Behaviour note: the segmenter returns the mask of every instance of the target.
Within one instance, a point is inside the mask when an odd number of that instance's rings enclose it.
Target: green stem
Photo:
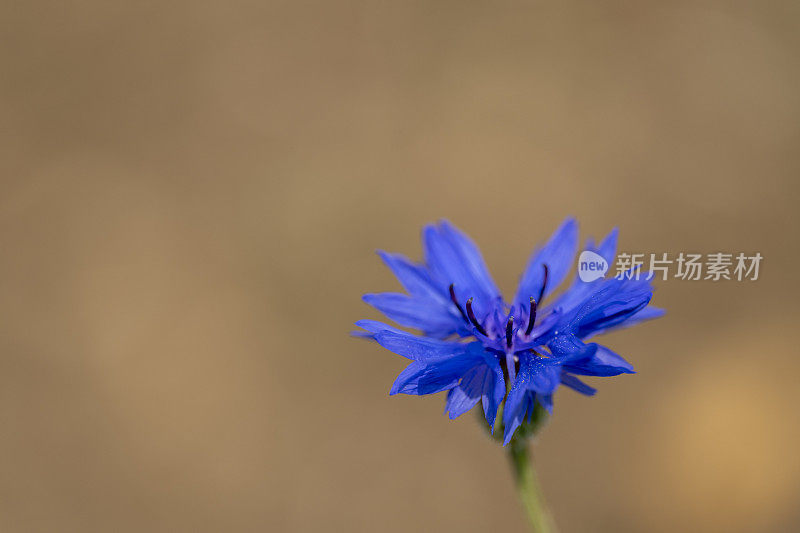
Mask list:
[[[537,479],[529,446],[531,439],[536,436],[548,420],[548,412],[540,403],[536,402],[529,420],[521,423],[506,448],[508,452],[514,475],[518,493],[524,506],[533,532],[538,533],[556,533],[557,529],[545,502],[542,491]],[[502,422],[504,405],[501,405],[496,417],[500,422],[493,433],[491,427],[485,422],[484,413],[479,410],[475,410],[481,423],[492,437],[500,443],[503,443],[504,428]]]
[[[537,401],[530,420],[520,425],[507,447],[515,478],[517,490],[524,506],[533,532],[538,533],[555,533],[557,529],[545,502],[536,474],[530,450],[530,440],[537,435],[547,421],[548,415],[547,411]]]
[[[519,439],[514,438],[508,446],[509,454],[514,472],[518,492],[526,511],[533,533],[554,533],[556,529],[551,515],[548,510],[535,471],[527,438]]]

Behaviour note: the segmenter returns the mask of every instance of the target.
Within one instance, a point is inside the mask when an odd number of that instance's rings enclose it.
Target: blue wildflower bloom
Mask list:
[[[412,361],[395,380],[390,392],[419,395],[448,391],[445,411],[452,420],[482,402],[485,418],[493,430],[498,410],[503,401],[504,444],[508,444],[517,428],[532,415],[537,403],[552,413],[554,392],[561,384],[589,396],[597,391],[576,376],[611,376],[634,372],[631,364],[602,344],[584,342],[598,334],[660,316],[664,311],[648,306],[654,292],[646,275],[636,279],[607,277],[584,283],[577,277],[547,305],[542,304],[560,286],[571,270],[578,243],[578,224],[570,217],[559,227],[548,242],[533,253],[524,272],[514,299],[509,304],[503,299],[473,241],[445,220],[423,228],[424,263],[418,265],[401,255],[378,252],[408,293],[366,294],[363,299],[400,325],[422,331],[423,335],[415,335],[376,321],[362,320],[355,324],[364,330],[357,333]],[[603,257],[609,265],[613,264],[617,240],[616,228],[597,246],[590,239],[584,247]]]

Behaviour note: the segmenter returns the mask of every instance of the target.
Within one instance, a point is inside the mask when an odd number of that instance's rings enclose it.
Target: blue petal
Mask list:
[[[418,395],[431,394],[455,387],[466,373],[474,367],[483,363],[483,359],[480,353],[472,353],[478,350],[470,350],[470,353],[466,353],[425,360],[415,360],[401,373],[395,381],[390,391],[390,395],[401,393]]]
[[[375,335],[376,334],[382,331],[391,331],[400,334],[408,334],[403,331],[378,321],[364,319],[355,322],[355,325],[367,331],[353,331],[352,335],[365,338],[374,339]]]
[[[514,307],[524,311],[529,304],[530,296],[537,298],[544,282],[544,265],[548,266],[548,278],[545,296],[558,287],[570,270],[577,247],[578,233],[578,225],[575,219],[568,217],[556,231],[546,245],[532,255],[521,279],[514,303]]]
[[[445,338],[456,331],[462,326],[463,320],[455,314],[455,308],[452,313],[447,306],[437,301],[426,300],[397,293],[381,293],[363,295],[363,300],[383,313],[389,318],[401,325],[417,329],[422,331],[429,335]],[[448,307],[453,307],[451,303]]]
[[[628,327],[663,316],[666,312],[664,309],[648,306],[631,315],[625,320],[605,328],[593,332],[586,338],[602,334],[611,331]]]
[[[474,305],[481,313],[487,313],[494,301],[499,298],[499,292],[487,269],[479,250],[469,238],[445,220],[436,225],[427,225],[423,231],[423,238],[426,262],[440,290],[445,292],[452,283],[461,302],[473,296],[475,299]]]
[[[562,326],[572,332],[579,337],[584,338],[594,333],[616,327],[621,325],[648,305],[652,297],[653,290],[647,280],[605,279],[599,289],[589,297],[573,312],[565,314],[565,319],[570,323]]]
[[[547,396],[552,394],[560,384],[561,367],[543,359],[532,356],[520,357],[520,368],[515,381],[507,396],[503,415],[503,419],[505,428],[504,445],[508,444],[512,437],[514,432],[524,418],[529,407],[531,397],[530,393]]]
[[[526,391],[521,396],[515,400],[515,405],[510,407],[507,398],[503,413],[504,433],[504,439],[503,446],[506,446],[512,438],[516,430],[521,424],[527,416],[529,421],[533,412],[535,399],[535,393],[531,391]]]
[[[456,342],[449,342],[425,337],[421,337],[395,330],[387,329],[374,334],[374,339],[383,347],[397,354],[407,358],[422,361],[434,358],[464,354],[470,350],[472,345],[481,346],[478,342],[468,344]]]
[[[392,254],[378,250],[378,254],[384,262],[392,271],[403,286],[412,296],[424,297],[436,300],[437,299],[445,303],[448,301],[445,294],[435,286],[427,270],[424,266],[415,264],[401,254]]]
[[[505,383],[502,370],[496,358],[491,354],[485,354],[484,363],[476,366],[465,373],[459,385],[451,390],[449,394],[445,412],[449,412],[449,417],[453,419],[468,411],[481,399],[483,405],[485,417],[493,432],[496,414],[505,394]]]
[[[557,366],[539,363],[541,364],[529,365],[531,371],[529,376],[530,380],[526,385],[528,389],[543,394],[548,394],[553,392],[558,387],[560,380],[561,369]]]
[[[431,394],[447,390],[457,385],[460,376],[460,372],[444,370],[439,367],[430,368],[424,363],[415,361],[400,373],[393,384],[389,395],[394,395],[400,393],[414,395],[422,395]]]
[[[483,380],[486,374],[486,367],[480,366],[468,371],[457,386],[451,389],[448,394],[445,410],[450,419],[454,419],[469,411],[481,399],[483,386]]]
[[[648,306],[632,316],[628,321],[628,324],[632,324],[654,319],[663,316],[666,312],[664,309]]]
[[[484,409],[485,419],[490,426],[493,434],[495,421],[498,409],[506,394],[506,388],[505,379],[501,368],[498,361],[495,358],[493,364],[489,367],[494,375],[491,383],[491,387],[487,384],[484,389],[482,399]]]
[[[631,364],[623,358],[606,347],[602,345],[592,343],[586,346],[595,346],[596,350],[590,358],[568,363],[564,365],[564,370],[578,375],[601,376],[614,376],[626,373],[635,373]]]
[[[594,395],[598,390],[586,384],[579,379],[572,375],[564,373],[562,373],[561,378],[561,383],[566,386],[573,389],[582,394],[590,396]]]
[[[594,292],[598,290],[603,281],[602,278],[589,282],[582,281],[576,272],[575,277],[570,287],[552,304],[552,308],[559,308],[564,312],[570,311],[578,306],[589,296]],[[613,264],[616,251],[618,235],[618,229],[614,228],[605,238],[601,244],[597,247],[593,246],[592,241],[588,241],[584,249],[590,251],[592,251],[604,258],[609,266]]]
[[[551,393],[549,394],[536,394],[536,401],[542,405],[546,409],[548,413],[552,415],[553,411],[553,394]],[[532,409],[529,415],[529,420],[532,413]]]
[[[598,345],[594,344],[585,344],[576,336],[570,333],[561,333],[548,342],[547,346],[554,357],[550,361],[566,364],[587,359],[592,357],[596,351]]]
[[[618,228],[614,227],[595,251],[605,259],[609,266],[614,263],[618,239]]]

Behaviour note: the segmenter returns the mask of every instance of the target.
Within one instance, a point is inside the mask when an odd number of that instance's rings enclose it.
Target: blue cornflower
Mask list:
[[[424,263],[418,265],[401,255],[378,252],[409,294],[392,293],[366,294],[363,299],[400,325],[422,331],[421,337],[373,320],[361,320],[355,324],[364,330],[356,334],[374,340],[385,348],[412,360],[396,379],[390,392],[420,395],[448,391],[445,412],[453,419],[470,410],[481,399],[486,420],[493,430],[498,410],[503,400],[504,445],[508,443],[523,420],[532,416],[536,402],[552,413],[554,391],[562,384],[588,396],[597,391],[575,376],[610,376],[633,372],[632,365],[604,345],[583,342],[597,334],[659,316],[664,312],[648,306],[654,292],[646,275],[636,279],[608,277],[585,283],[576,276],[568,288],[546,305],[542,304],[568,276],[578,244],[578,224],[571,217],[531,256],[513,301],[505,302],[489,273],[478,248],[468,237],[446,221],[423,228]],[[584,248],[599,254],[611,266],[616,250],[617,232],[615,228],[597,247],[590,239]]]

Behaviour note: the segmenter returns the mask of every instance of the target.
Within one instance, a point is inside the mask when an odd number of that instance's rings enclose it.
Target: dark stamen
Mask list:
[[[536,317],[537,307],[537,300],[530,296],[530,309],[528,326],[527,326],[525,334],[526,336],[530,335],[531,331],[533,330]]]
[[[477,320],[473,311],[472,304],[473,298],[469,298],[466,303],[466,308],[468,316],[470,321],[478,331],[484,336],[488,336],[485,330]]]
[[[457,308],[459,312],[465,321],[470,322],[464,311],[460,305],[455,294],[454,288],[454,284],[450,284],[449,289],[450,298]]]
[[[547,264],[543,264],[544,273],[544,277],[541,289],[540,290],[538,298],[536,300],[537,302],[541,302],[544,296],[548,280],[549,274],[549,268]]]
[[[513,332],[513,327],[514,317],[510,316],[507,323],[506,328],[506,342],[507,348],[511,349],[513,338],[512,336]]]

